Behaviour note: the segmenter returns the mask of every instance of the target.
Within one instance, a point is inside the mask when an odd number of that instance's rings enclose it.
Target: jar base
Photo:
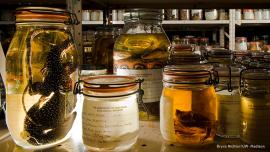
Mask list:
[[[113,148],[115,149],[107,148],[99,148],[86,145],[84,145],[85,151],[96,152],[105,152],[103,151],[110,152],[123,152],[127,151],[132,148],[135,144],[137,140],[136,138],[135,142],[133,142],[127,145],[123,145]]]

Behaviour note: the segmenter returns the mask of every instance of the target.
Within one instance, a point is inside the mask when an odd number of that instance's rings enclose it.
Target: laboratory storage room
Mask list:
[[[0,0],[0,152],[270,152],[270,0],[154,0],[6,0]]]

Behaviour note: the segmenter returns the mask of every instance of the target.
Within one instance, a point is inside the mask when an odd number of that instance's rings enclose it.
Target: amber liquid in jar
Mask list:
[[[152,34],[141,33],[137,34],[121,34],[116,41],[114,47],[114,63],[115,73],[118,75],[126,75],[138,77],[144,79],[144,83],[142,85],[144,92],[143,100],[148,109],[150,113],[150,117],[149,119],[145,111],[140,110],[140,119],[143,120],[151,119],[149,120],[158,119],[159,113],[159,103],[160,97],[162,90],[162,69],[167,60],[168,54],[168,49],[170,44],[168,39],[166,35],[161,33]]]
[[[165,87],[162,94],[161,101],[161,112],[163,113],[163,117],[161,117],[161,121],[166,122],[161,124],[161,128],[165,128],[160,130],[165,140],[171,142],[189,146],[190,145],[205,145],[213,143],[214,138],[216,131],[217,120],[216,115],[216,99],[215,91],[213,86],[210,87],[199,89],[194,89],[190,90],[186,89],[177,89]]]
[[[76,107],[76,100],[73,94],[72,90],[75,78],[77,74],[76,68],[77,60],[77,56],[74,45],[70,44],[67,44],[69,35],[65,32],[58,30],[59,26],[53,26],[49,29],[43,30],[45,29],[37,30],[31,26],[26,25],[18,27],[10,46],[7,55],[7,94],[6,113],[7,123],[10,133],[16,144],[28,149],[33,149],[46,148],[64,141],[71,135],[70,131],[76,116],[75,105]],[[27,54],[27,39],[30,33],[35,30],[37,31],[33,34],[39,33],[30,41],[31,56]],[[32,80],[32,85],[29,81],[29,74],[31,74]],[[30,63],[26,60],[28,58],[32,59]]]

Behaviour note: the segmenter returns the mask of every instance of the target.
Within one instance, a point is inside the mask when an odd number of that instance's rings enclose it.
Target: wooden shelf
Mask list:
[[[15,21],[0,21],[0,25],[14,25],[15,23]]]
[[[162,24],[167,25],[180,25],[182,24],[187,25],[191,25],[195,24],[196,26],[196,24],[200,25],[204,24],[202,25],[214,25],[219,24],[217,25],[222,24],[229,24],[229,20],[164,20],[162,23]]]
[[[104,7],[117,8],[146,8],[199,8],[269,8],[270,6],[270,1],[268,0],[216,0],[165,0],[167,1],[161,0],[138,0],[134,1],[130,0],[83,0],[83,4],[86,5],[97,4]]]
[[[164,25],[227,25],[229,24],[229,20],[165,20],[161,23]],[[103,24],[103,21],[82,21],[82,24],[85,25],[98,25]],[[112,21],[112,24],[115,25],[123,25],[124,23],[124,21]]]
[[[245,25],[259,25],[266,24],[270,24],[270,20],[236,20],[236,25],[240,25],[238,26]]]

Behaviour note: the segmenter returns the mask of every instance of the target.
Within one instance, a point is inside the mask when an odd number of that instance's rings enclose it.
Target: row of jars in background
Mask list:
[[[103,21],[103,11],[101,10],[83,10],[82,13],[82,20],[85,21]]]
[[[165,9],[164,12],[164,16],[163,16],[165,20],[205,20],[228,20],[229,18],[228,11],[223,9],[204,9],[206,10],[200,9]]]
[[[253,41],[248,42],[247,39],[247,37],[236,37],[235,42],[235,50],[242,51],[250,50],[253,51],[270,51],[269,38],[268,34],[261,37],[262,38],[257,37],[257,36],[253,38]]]
[[[243,20],[241,19],[246,20],[270,20],[270,9],[236,9],[235,12],[235,19],[238,20]]]

